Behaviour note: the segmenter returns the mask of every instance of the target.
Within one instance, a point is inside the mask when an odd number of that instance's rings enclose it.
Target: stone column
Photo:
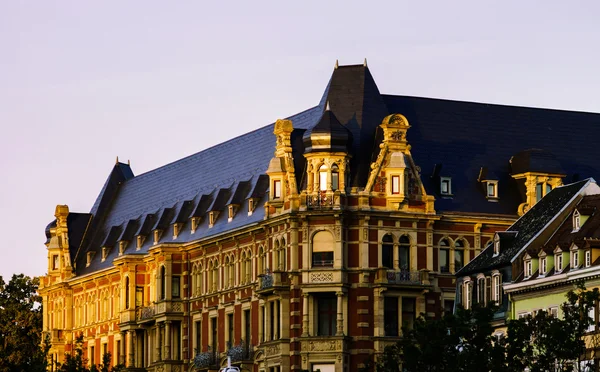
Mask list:
[[[171,321],[166,321],[165,324],[165,336],[164,356],[163,360],[170,360],[171,358],[170,342],[171,340]]]
[[[303,329],[302,336],[308,336],[310,335],[309,328],[309,296],[306,292],[302,294],[303,300],[303,315],[302,313],[303,321]]]
[[[343,292],[338,292],[336,293],[337,297],[337,315],[336,324],[337,322],[336,336],[342,336],[343,334]]]
[[[265,337],[265,341],[270,341],[272,340],[271,329],[271,302],[265,302],[265,315],[264,319]]]
[[[279,339],[279,335],[280,321],[279,317],[280,315],[280,302],[281,301],[278,300],[274,301],[274,310],[273,319],[274,323],[273,328],[274,328],[273,339],[275,340]]]
[[[135,331],[129,329],[128,334],[128,361],[127,365],[130,367],[134,367],[134,355],[135,357],[134,350],[134,341]]]
[[[154,326],[155,332],[155,358],[154,357],[155,362],[161,361],[161,348],[160,331],[160,327],[158,323],[156,323],[155,328]]]
[[[264,306],[259,306],[259,312],[258,331],[258,342],[261,343],[265,340],[264,335],[265,330],[264,329],[264,321],[265,315]]]
[[[120,364],[124,364],[126,363],[125,354],[125,345],[127,340],[127,336],[125,331],[121,332],[121,341],[119,345],[119,359],[117,362]]]

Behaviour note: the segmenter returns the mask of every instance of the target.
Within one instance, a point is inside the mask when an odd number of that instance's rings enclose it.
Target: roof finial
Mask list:
[[[119,158],[117,155],[116,159],[116,163],[114,164],[118,164],[119,162]]]
[[[364,58],[364,64],[363,62],[364,67],[367,67],[367,58]]]
[[[325,111],[330,111],[330,107],[329,102],[329,101],[326,102],[326,106]]]
[[[130,160],[128,158],[127,164],[130,166]]]
[[[337,58],[335,64],[334,69],[337,69],[339,66],[338,60]]]

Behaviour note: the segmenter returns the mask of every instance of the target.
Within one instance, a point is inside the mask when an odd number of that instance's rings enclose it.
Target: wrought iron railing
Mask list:
[[[155,314],[155,305],[153,304],[148,306],[140,308],[137,309],[137,318],[138,320],[142,320],[151,319]]]
[[[231,362],[236,362],[249,360],[253,360],[253,345],[243,340],[242,339],[238,345],[231,346],[229,341],[228,344],[227,356],[231,358]]]
[[[307,206],[312,208],[325,207],[329,207],[333,206],[334,202],[334,197],[332,194],[328,195],[324,190],[315,194],[307,196]]]
[[[387,270],[387,277],[388,283],[403,284],[409,283],[412,284],[421,284],[421,274],[419,271],[397,270]]]
[[[265,274],[263,274],[259,275],[260,279],[260,289],[272,288],[274,285],[273,275],[268,268]]]

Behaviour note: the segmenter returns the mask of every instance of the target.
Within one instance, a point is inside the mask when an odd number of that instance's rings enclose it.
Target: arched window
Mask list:
[[[440,272],[443,273],[449,273],[450,271],[450,245],[448,239],[442,239],[439,244],[439,262]]]
[[[267,270],[266,263],[266,254],[263,246],[260,246],[258,252],[257,263],[258,269],[257,267],[258,274],[262,274],[266,273],[266,268]]]
[[[218,290],[219,286],[219,274],[218,270],[219,264],[218,259],[213,260],[212,275],[212,279],[211,277],[212,282],[211,284],[212,288],[212,292],[216,292]]]
[[[382,240],[382,252],[381,250],[382,258],[382,266],[390,269],[394,269],[393,260],[393,238],[391,234],[386,234]]]
[[[231,268],[230,267],[230,259],[227,255],[225,258],[224,265],[224,280],[225,278],[224,284],[224,288],[228,288],[231,286],[230,275]]]
[[[160,271],[160,295],[159,299],[163,301],[166,297],[166,271],[165,266],[161,266]]]
[[[229,255],[229,263],[227,273],[228,277],[227,279],[229,288],[234,286],[235,284],[235,259],[233,255]]]
[[[331,170],[332,190],[335,191],[339,189],[339,169],[337,165],[338,164],[333,164]]]
[[[403,235],[399,241],[399,268],[402,270],[410,270],[410,241],[407,235]]]
[[[129,309],[130,307],[130,302],[129,304],[130,298],[129,294],[130,288],[129,277],[126,277],[125,280],[125,309]]]
[[[277,243],[279,247],[277,257],[278,255],[278,270],[283,271],[287,270],[286,269],[286,245],[285,240],[286,239],[282,238],[281,242]]]
[[[454,261],[455,271],[456,272],[462,268],[464,266],[465,262],[465,242],[461,239],[455,241]]]
[[[322,165],[319,169],[319,190],[322,191],[327,191],[328,187],[327,187],[329,168],[327,165]]]
[[[239,266],[240,264],[240,280],[241,284],[246,284],[247,282],[247,277],[246,256],[246,252],[244,251],[243,250],[240,256],[240,261]]]
[[[250,283],[252,280],[252,255],[251,250],[248,250],[246,256],[245,267],[246,265],[246,275],[245,279],[246,283]]]
[[[319,231],[313,236],[312,247],[312,267],[332,267],[334,259],[334,251],[333,253],[334,242],[333,237],[331,233],[327,231]]]

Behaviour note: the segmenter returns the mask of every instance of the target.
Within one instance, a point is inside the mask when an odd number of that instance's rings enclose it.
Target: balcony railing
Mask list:
[[[424,269],[417,271],[411,271],[403,269],[390,270],[384,268],[380,268],[377,281],[380,283],[396,284],[403,285],[430,285],[429,272],[428,270]]]
[[[219,360],[219,355],[218,351],[214,351],[209,347],[209,351],[197,353],[193,360],[194,367],[198,369],[218,368]]]
[[[253,345],[249,343],[242,340],[238,345],[231,346],[231,343],[228,344],[227,356],[231,358],[231,362],[233,363],[250,360],[253,360]]]
[[[274,280],[273,273],[272,273],[267,269],[266,273],[261,275],[259,275],[259,279],[260,289],[265,289],[270,288],[274,286]]]
[[[136,316],[137,320],[145,320],[153,318],[155,314],[155,304],[144,307],[139,308],[138,307]]]

